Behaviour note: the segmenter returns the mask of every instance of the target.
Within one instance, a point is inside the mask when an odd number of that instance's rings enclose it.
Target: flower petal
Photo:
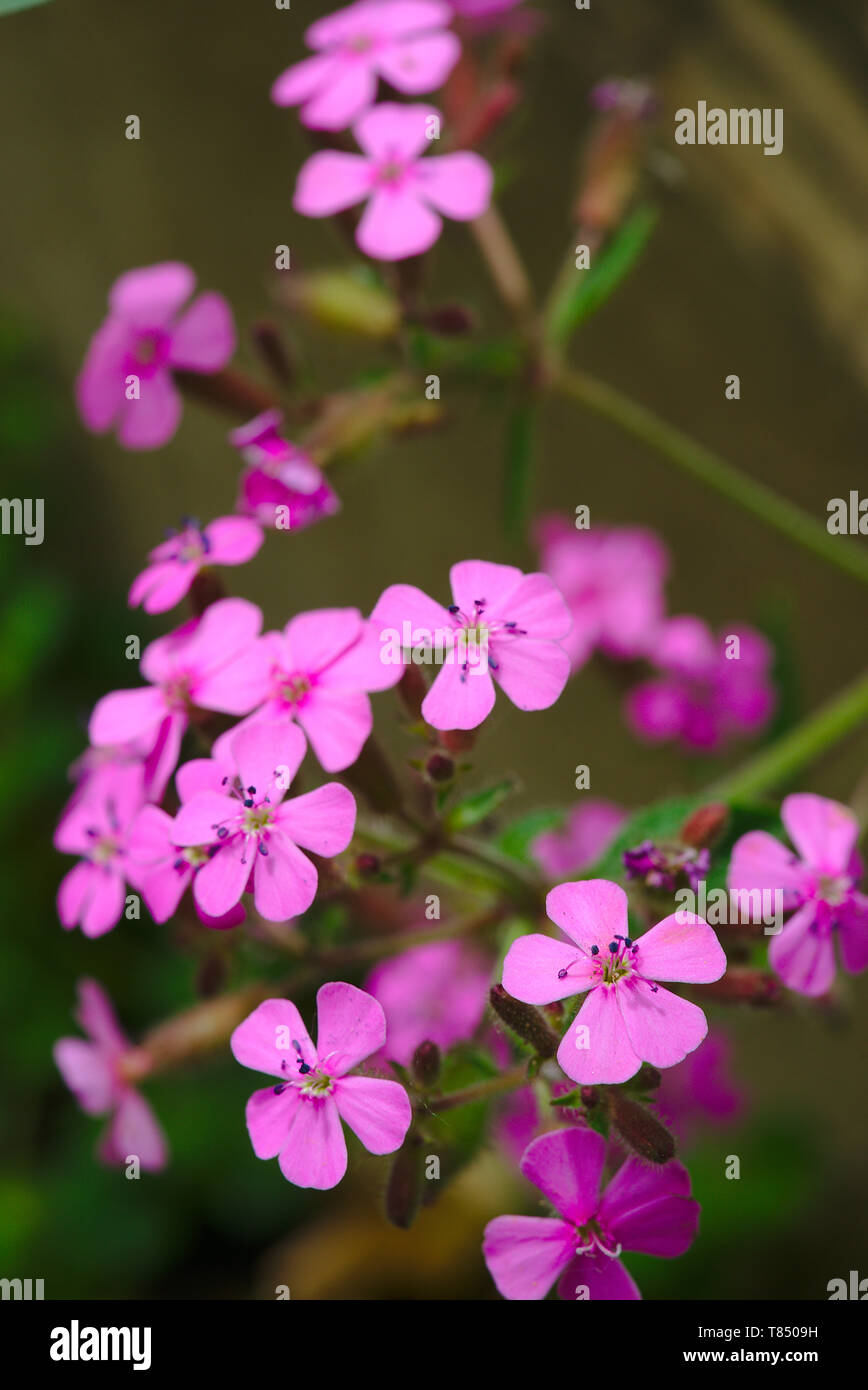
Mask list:
[[[608,944],[619,935],[628,935],[627,895],[621,887],[606,880],[588,880],[561,884],[547,893],[546,910],[548,917],[588,953],[593,945],[597,945],[601,952],[608,954]]]
[[[616,987],[619,994],[621,1013],[631,1045],[637,1056],[657,1067],[669,1067],[681,1061],[700,1044],[707,1034],[707,1022],[704,1012],[697,1005],[661,987],[654,993],[646,982],[630,978],[620,982]]]
[[[231,1034],[230,1047],[234,1057],[242,1066],[286,1080],[298,1075],[297,1063],[299,1058],[312,1067],[317,1063],[317,1052],[298,1010],[292,1001],[277,998],[263,1001]],[[293,1042],[299,1042],[301,1052],[294,1049]]]
[[[406,1091],[399,1083],[386,1079],[362,1076],[348,1076],[337,1081],[333,1093],[338,1112],[370,1153],[377,1154],[393,1153],[401,1147],[412,1119],[412,1111]]]
[[[420,254],[428,250],[437,240],[442,229],[442,220],[424,203],[416,190],[410,186],[399,188],[380,185],[374,192],[363,214],[356,231],[356,242],[360,249],[372,258],[391,262]]]
[[[333,1188],[345,1175],[347,1164],[346,1144],[337,1108],[331,1096],[320,1099],[302,1097],[300,1104],[295,1107],[286,1146],[280,1154],[279,1165],[285,1178],[297,1186],[325,1190]]]
[[[833,800],[809,793],[789,795],[782,803],[781,816],[786,830],[803,859],[815,869],[828,874],[846,873],[859,833],[857,817],[848,808]]]
[[[488,1223],[484,1231],[483,1253],[487,1267],[501,1295],[508,1300],[542,1300],[570,1259],[575,1247],[575,1230],[567,1223],[556,1219],[524,1216],[501,1216]]]
[[[576,1017],[561,1042],[557,1055],[558,1063],[567,1075],[580,1084],[614,1084],[628,1080],[639,1069],[642,1059],[634,1051],[619,1005],[618,988],[599,985],[589,993]]]
[[[594,982],[595,974],[592,962],[582,955],[577,959],[575,946],[538,933],[518,937],[509,948],[504,961],[502,982],[504,988],[514,998],[530,1004],[545,1004],[569,997],[591,987]],[[570,971],[561,979],[560,970]]]
[[[532,1141],[519,1163],[523,1175],[543,1193],[560,1214],[577,1226],[582,1226],[595,1214],[599,1201],[599,1188],[606,1156],[606,1140],[591,1129],[569,1128],[549,1132]]]
[[[318,1019],[317,1050],[321,1066],[330,1075],[340,1077],[383,1046],[386,1038],[386,1019],[381,1004],[369,994],[348,983],[332,982],[322,986],[317,993],[317,1015]]]
[[[725,972],[727,963],[725,954],[714,931],[704,919],[694,914],[680,910],[668,916],[635,941],[638,949],[635,955],[636,968],[644,977],[654,980],[708,983],[720,979]]]

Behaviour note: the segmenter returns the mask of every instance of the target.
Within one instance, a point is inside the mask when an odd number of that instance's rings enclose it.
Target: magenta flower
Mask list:
[[[538,710],[550,707],[562,693],[569,675],[569,660],[559,641],[568,632],[570,620],[563,598],[547,576],[539,573],[527,574],[512,566],[469,560],[454,565],[449,573],[454,601],[448,610],[413,586],[401,584],[388,587],[377,602],[370,621],[379,629],[383,661],[398,661],[409,647],[414,663],[438,661],[441,667],[423,702],[422,715],[428,724],[439,730],[472,729],[482,723],[494,706],[496,681],[519,710]]]
[[[440,214],[461,221],[477,219],[489,205],[493,181],[492,169],[479,155],[467,151],[423,158],[434,120],[439,122],[439,113],[426,106],[382,103],[362,116],[352,129],[363,155],[323,150],[312,155],[300,169],[294,197],[294,208],[309,217],[327,217],[368,200],[356,231],[356,243],[364,253],[378,260],[394,261],[426,252],[437,240],[443,227]]]
[[[710,1032],[703,1043],[683,1061],[665,1072],[660,1086],[654,1094],[654,1108],[683,1144],[691,1140],[699,1123],[706,1122],[718,1127],[724,1127],[737,1121],[745,1109],[744,1095],[730,1074],[730,1046],[728,1038],[720,1032]]]
[[[258,701],[267,669],[267,655],[257,641],[263,618],[257,606],[241,599],[225,599],[211,605],[200,618],[193,618],[171,633],[152,642],[143,652],[139,668],[150,686],[113,692],[103,697],[93,710],[88,731],[94,745],[113,745],[136,739],[152,749],[158,742],[162,743],[161,768],[167,778],[177,764],[181,741],[192,709],[198,708],[238,715],[248,713]]]
[[[207,917],[220,918],[236,905],[249,885],[253,893],[256,910],[265,920],[283,922],[306,911],[315,897],[318,871],[298,846],[328,858],[344,851],[353,836],[356,808],[352,793],[335,782],[285,802],[283,798],[307,749],[303,733],[292,724],[249,723],[229,740],[235,775],[222,777],[223,791],[199,790],[186,801],[175,818],[173,836],[177,846],[216,846],[216,852],[200,867],[193,884],[194,899]]]
[[[677,739],[687,748],[707,752],[715,751],[734,738],[756,735],[767,722],[775,706],[775,692],[769,675],[774,653],[763,636],[754,630],[743,626],[732,628],[716,637],[701,619],[683,615],[662,623],[648,657],[664,673],[637,686],[628,699],[627,716],[637,733],[653,743]],[[738,638],[738,656],[727,656],[727,648],[732,637]]]
[[[562,830],[550,830],[537,835],[529,846],[530,854],[548,876],[554,880],[576,873],[594,863],[610,845],[627,817],[627,812],[613,803],[604,799],[588,798],[578,803],[571,811]]]
[[[58,915],[64,928],[69,929],[79,925],[86,936],[97,937],[109,931],[119,920],[125,905],[125,882],[137,883],[136,867],[129,857],[128,840],[131,823],[144,801],[144,778],[142,765],[135,763],[124,765],[108,763],[93,772],[73,795],[63,813],[54,835],[54,847],[62,852],[81,856],[80,862],[66,874],[59,887],[57,898]]]
[[[121,1030],[109,999],[97,982],[84,978],[78,984],[79,1005],[75,1018],[90,1040],[73,1037],[59,1039],[53,1050],[54,1060],[64,1080],[84,1112],[90,1115],[111,1114],[111,1120],[103,1135],[98,1151],[100,1158],[108,1164],[124,1164],[135,1154],[143,1170],[158,1171],[167,1163],[167,1148],[164,1134],[150,1107],[133,1086],[131,1077],[145,1074],[147,1063],[137,1049],[133,1048]]]
[[[654,1168],[631,1156],[600,1193],[600,1187],[607,1147],[603,1137],[590,1129],[573,1128],[548,1132],[532,1142],[521,1159],[521,1171],[544,1195],[559,1214],[555,1217],[504,1216],[493,1219],[484,1230],[483,1258],[500,1293],[508,1300],[542,1300],[557,1279],[561,1299],[620,1301],[641,1299],[638,1288],[618,1257],[624,1249],[672,1259],[685,1253],[696,1235],[701,1207],[691,1196],[688,1172],[675,1160]]]
[[[164,923],[174,916],[183,895],[202,867],[208,863],[214,851],[212,845],[180,846],[174,839],[174,818],[157,806],[147,805],[140,810],[131,824],[127,842],[127,852],[137,877],[137,883],[149,911],[155,922]],[[245,918],[244,908],[239,904],[220,917],[211,917],[203,911],[194,897],[194,903],[198,917],[206,926],[217,929],[226,929],[240,924]]]
[[[281,412],[271,409],[230,434],[228,439],[239,449],[247,466],[242,474],[236,511],[253,518],[262,526],[284,530],[298,530],[338,511],[341,507],[337,496],[318,467],[280,434]]]
[[[427,1040],[444,1050],[472,1036],[482,1019],[486,1008],[490,969],[484,959],[458,941],[442,941],[415,946],[378,965],[366,979],[365,988],[382,1006],[385,1012],[387,1032],[384,1056],[408,1067],[418,1045]]]
[[[109,315],[91,341],[76,387],[79,411],[88,429],[102,434],[115,425],[120,444],[132,450],[160,447],[174,434],[179,422],[183,403],[171,376],[173,369],[212,374],[223,367],[235,351],[235,334],[231,311],[223,296],[210,292],[200,294],[184,313],[181,308],[194,292],[195,277],[190,267],[173,261],[126,272],[115,282],[109,296]]]
[[[566,933],[572,944],[539,934],[526,935],[513,942],[504,961],[503,986],[515,998],[531,1004],[545,1004],[587,991],[587,998],[563,1038],[556,1056],[563,1071],[579,1084],[615,1084],[631,1078],[644,1060],[661,1069],[677,1064],[700,1044],[707,1032],[706,1016],[697,1005],[659,986],[655,981],[710,982],[719,979],[726,970],[726,957],[712,928],[700,917],[682,910],[667,917],[634,942],[629,935],[626,893],[617,885],[601,879],[562,884],[548,892],[546,907],[548,917]]]
[[[356,608],[317,610],[294,617],[281,632],[267,633],[261,641],[269,656],[270,667],[262,694],[264,702],[249,721],[294,719],[304,731],[322,767],[329,772],[341,771],[355,762],[374,725],[368,692],[386,689],[399,681],[403,668],[380,661],[380,644],[375,631]]]
[[[806,792],[785,797],[780,815],[796,854],[767,832],[754,830],[741,837],[733,847],[728,876],[729,888],[742,896],[742,912],[749,912],[750,896],[757,890],[768,892],[781,891],[783,909],[794,912],[781,931],[770,940],[769,961],[786,986],[799,993],[814,997],[826,993],[835,979],[835,937],[837,935],[843,968],[853,975],[868,967],[868,897],[857,890],[863,867],[857,848],[859,824],[852,810],[830,799]]]
[[[347,1172],[347,1148],[341,1124],[342,1119],[372,1154],[385,1154],[400,1149],[413,1115],[405,1089],[393,1080],[347,1074],[383,1046],[386,1033],[385,1016],[377,1000],[350,984],[336,982],[323,985],[317,992],[318,1039],[315,1047],[294,1004],[282,998],[265,1001],[232,1033],[232,1055],[244,1066],[279,1078],[279,1084],[252,1093],[246,1109],[247,1126],[255,1156],[264,1159],[278,1157],[283,1176],[294,1185],[324,1190],[334,1187]]]
[[[442,29],[451,19],[449,6],[439,0],[363,0],[318,20],[306,31],[305,40],[318,54],[291,66],[274,82],[271,98],[280,107],[302,104],[301,121],[311,128],[341,131],[374,103],[379,77],[405,95],[417,95],[440,87],[460,56],[461,46],[456,36]]]
[[[248,518],[231,516],[217,519],[202,529],[194,520],[187,520],[181,531],[169,533],[169,538],[149,553],[150,564],[138,576],[131,587],[128,598],[130,606],[142,605],[147,613],[160,613],[172,608],[188,593],[195,577],[205,566],[220,565],[234,566],[245,563],[257,553],[264,539],[260,526]]]
[[[668,568],[668,555],[662,543],[652,532],[639,528],[596,527],[579,531],[565,518],[555,515],[544,517],[535,528],[543,568],[562,592],[572,616],[572,629],[563,644],[576,671],[598,650],[616,659],[634,659],[645,654],[664,614],[663,588]]]

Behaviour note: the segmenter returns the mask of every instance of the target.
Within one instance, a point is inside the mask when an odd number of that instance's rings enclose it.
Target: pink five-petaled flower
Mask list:
[[[125,904],[125,880],[137,886],[136,868],[128,855],[128,841],[131,823],[144,801],[144,771],[141,763],[107,763],[95,769],[73,795],[62,815],[54,835],[54,846],[61,852],[80,855],[81,861],[66,874],[59,887],[57,899],[58,916],[67,930],[79,924],[86,937],[97,937],[110,930],[119,920]]]
[[[449,6],[439,0],[363,0],[316,21],[305,33],[306,44],[319,52],[287,69],[272,86],[272,100],[281,107],[302,104],[301,121],[313,129],[342,130],[373,104],[380,76],[404,95],[417,95],[440,87],[460,56],[461,46],[457,38],[443,28],[451,19]]]
[[[295,1005],[286,999],[272,999],[261,1004],[233,1033],[230,1046],[237,1061],[244,1066],[279,1078],[279,1084],[252,1093],[246,1108],[247,1129],[257,1158],[278,1158],[283,1177],[300,1187],[332,1189],[346,1173],[347,1151],[341,1120],[348,1125],[371,1154],[391,1154],[401,1146],[411,1120],[411,1107],[404,1088],[393,1080],[347,1074],[383,1046],[387,1030],[383,1010],[376,1000],[351,984],[336,982],[323,985],[317,992],[318,1037],[315,1047]]]
[[[146,1074],[147,1062],[129,1042],[121,1030],[108,997],[96,981],[84,979],[78,982],[79,1005],[75,1017],[90,1041],[72,1037],[59,1039],[53,1050],[54,1060],[64,1080],[86,1114],[93,1115],[111,1113],[112,1117],[99,1145],[98,1154],[105,1163],[124,1164],[135,1154],[144,1170],[156,1171],[164,1167],[167,1160],[167,1148],[164,1134],[150,1107],[133,1086],[131,1077]]]
[[[633,659],[647,652],[650,639],[664,616],[663,586],[668,566],[668,555],[661,541],[652,532],[639,528],[595,527],[591,530],[578,530],[565,518],[555,515],[542,518],[535,528],[541,556],[541,566],[563,593],[572,617],[572,629],[563,644],[570,657],[574,671],[581,667],[597,649],[616,659]]]
[[[219,918],[235,906],[250,883],[257,912],[266,920],[282,922],[305,912],[315,897],[318,871],[298,846],[328,858],[345,850],[353,835],[356,809],[353,795],[341,784],[331,783],[285,802],[283,798],[307,750],[303,733],[292,724],[251,723],[229,740],[236,775],[224,777],[223,794],[208,789],[197,792],[181,807],[175,819],[173,837],[178,846],[218,846],[208,862],[200,868],[193,882],[194,899],[208,917]]]
[[[773,652],[765,638],[753,629],[740,625],[715,636],[700,618],[684,615],[664,621],[649,650],[649,658],[664,674],[641,683],[627,699],[627,716],[638,734],[653,743],[675,739],[689,749],[713,752],[734,738],[755,735],[769,719],[775,705],[775,693],[770,677]]]
[[[600,1186],[607,1148],[605,1139],[593,1130],[573,1128],[549,1132],[532,1141],[520,1162],[521,1172],[540,1190],[560,1215],[556,1217],[504,1216],[492,1220],[485,1229],[483,1251],[488,1268],[500,1293],[509,1300],[541,1300],[557,1279],[559,1296],[565,1300],[618,1301],[642,1298],[638,1288],[618,1257],[623,1249],[672,1259],[686,1252],[695,1236],[701,1207],[690,1195],[689,1173],[676,1160],[654,1168],[635,1157],[628,1158],[601,1193]]]
[[[266,527],[283,530],[299,530],[340,510],[339,500],[320,469],[301,451],[283,437],[280,432],[282,417],[279,411],[270,409],[229,435],[230,442],[239,450],[247,466],[242,474],[236,510]]]
[[[750,908],[743,895],[780,890],[785,911],[795,909],[782,931],[771,940],[769,951],[770,964],[789,988],[807,996],[821,996],[831,987],[835,974],[834,938],[837,931],[843,967],[851,974],[868,968],[868,897],[856,889],[862,873],[862,862],[856,848],[860,826],[852,811],[833,800],[809,793],[786,796],[781,807],[782,822],[798,853],[794,854],[777,839],[765,831],[751,831],[740,838],[733,847],[728,878],[729,889],[742,896],[742,913]]]
[[[188,593],[197,574],[205,567],[215,565],[235,566],[245,563],[257,553],[263,541],[263,534],[256,522],[245,517],[230,516],[216,519],[203,528],[194,520],[186,518],[180,531],[171,531],[167,539],[148,554],[149,564],[137,577],[130,588],[128,599],[130,606],[142,605],[147,613],[154,614],[170,610]]]
[[[442,229],[441,214],[460,221],[477,219],[489,205],[493,180],[491,167],[477,154],[467,151],[422,158],[435,122],[439,131],[439,113],[426,106],[383,103],[364,114],[352,129],[363,155],[324,150],[311,156],[299,172],[294,198],[295,210],[310,217],[327,217],[369,199],[356,231],[356,241],[362,252],[378,260],[393,261],[424,253],[436,242]]]
[[[375,630],[356,608],[319,610],[296,615],[281,632],[267,633],[261,640],[271,662],[263,694],[265,701],[248,722],[294,718],[304,731],[322,767],[329,772],[341,771],[355,762],[374,725],[368,692],[387,689],[401,679],[402,666],[384,664],[380,659],[380,646]]]
[[[656,981],[709,982],[719,979],[726,970],[726,957],[712,928],[701,918],[684,910],[670,915],[634,942],[629,935],[626,893],[621,887],[604,879],[562,884],[548,892],[546,914],[571,938],[571,944],[539,934],[524,935],[512,944],[504,961],[503,986],[515,999],[534,1004],[545,1004],[587,991],[587,997],[561,1042],[557,1056],[562,1070],[580,1084],[615,1084],[631,1078],[644,1060],[661,1069],[676,1064],[697,1047],[707,1033],[705,1014],[697,1005],[657,985]]]
[[[142,688],[117,691],[104,696],[95,707],[89,724],[90,741],[97,746],[119,744],[139,738],[151,747],[162,740],[161,769],[168,776],[177,764],[180,743],[193,707],[237,715],[248,713],[258,703],[268,660],[257,640],[263,622],[260,609],[243,599],[225,599],[211,605],[199,619],[191,619],[173,632],[151,643],[141,656],[140,671],[151,684]]]
[[[590,865],[609,847],[627,817],[627,812],[613,803],[599,798],[587,798],[578,803],[569,814],[563,829],[542,832],[531,841],[528,851],[552,881],[576,873]]]
[[[109,296],[109,315],[92,339],[77,382],[77,397],[80,413],[88,429],[101,434],[116,424],[119,442],[128,449],[158,448],[175,433],[183,403],[171,376],[174,369],[210,374],[223,368],[235,349],[235,334],[231,311],[225,299],[215,292],[201,293],[184,313],[182,307],[192,294],[196,283],[192,270],[182,263],[168,262],[127,272],[114,283]]]
[[[570,618],[563,598],[547,576],[540,573],[525,574],[515,567],[468,559],[451,567],[450,579],[454,602],[448,610],[413,586],[398,584],[384,590],[370,618],[380,632],[383,661],[400,660],[402,649],[413,648],[413,661],[442,661],[442,665],[422,704],[423,719],[438,730],[471,729],[482,723],[494,706],[496,681],[519,710],[547,709],[560,697],[569,676],[569,659],[559,642],[569,630]]]

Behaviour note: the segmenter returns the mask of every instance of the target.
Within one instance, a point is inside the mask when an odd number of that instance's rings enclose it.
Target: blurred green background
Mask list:
[[[124,595],[146,552],[183,513],[209,518],[232,509],[238,468],[223,419],[191,404],[175,439],[159,453],[135,455],[84,433],[71,402],[74,377],[112,280],[126,268],[179,258],[232,301],[241,335],[268,313],[274,245],[287,242],[298,270],[349,260],[332,231],[291,212],[293,177],[308,148],[295,116],[268,103],[270,81],[299,55],[308,18],[334,7],[299,3],[288,13],[240,0],[119,6],[114,0],[61,0],[0,20],[0,118],[4,196],[0,232],[0,443],[4,496],[45,497],[45,544],[0,538],[0,691],[3,701],[0,1005],[3,1018],[0,1275],[45,1278],[47,1297],[267,1297],[283,1281],[296,1297],[492,1297],[478,1245],[484,1220],[521,1202],[524,1191],[492,1149],[407,1234],[386,1227],[380,1212],[385,1166],[353,1150],[349,1179],[333,1194],[302,1194],[250,1153],[242,1109],[253,1080],[225,1055],[148,1087],[174,1153],[168,1172],[134,1183],[92,1161],[97,1124],[81,1115],[52,1068],[51,1045],[70,1025],[75,979],[92,974],[108,988],[131,1035],[193,1000],[201,953],[143,919],[94,942],[59,928],[53,898],[64,868],[50,841],[91,705],[104,691],[130,683],[126,634],[147,640],[173,623],[128,612]],[[825,520],[827,499],[866,485],[866,112],[863,103],[868,7],[845,0],[768,6],[747,1],[594,4],[587,14],[551,0],[509,136],[494,146],[505,179],[500,205],[542,293],[573,240],[568,217],[592,84],[614,74],[655,80],[663,103],[653,162],[663,216],[642,264],[582,333],[575,357]],[[647,1297],[823,1299],[828,1280],[867,1265],[868,1210],[863,1199],[867,1133],[865,980],[845,983],[837,1009],[730,1012],[739,1075],[750,1083],[752,1116],[736,1133],[707,1136],[689,1162],[704,1212],[701,1238],[681,1261],[628,1260]],[[814,707],[860,670],[866,614],[860,588],[688,481],[612,429],[564,404],[550,405],[538,450],[533,507],[568,511],[585,502],[596,520],[654,526],[672,550],[671,610],[762,623],[780,642],[788,721]],[[340,516],[293,538],[276,535],[228,587],[259,602],[271,627],[306,607],[373,603],[386,583],[406,581],[443,596],[449,564],[470,554],[531,564],[532,554],[506,543],[500,521],[506,399],[477,396],[443,376],[448,431],[391,442],[340,471]],[[571,802],[575,764],[590,763],[593,792],[632,806],[701,784],[718,770],[636,745],[621,722],[619,692],[596,666],[582,673],[550,713],[525,718],[501,700],[475,756],[477,778],[512,771],[523,785],[515,808]],[[784,154],[773,160],[752,149],[678,151],[671,138],[673,109],[719,95],[729,103],[785,108]],[[466,298],[489,326],[503,322],[468,232],[450,225],[433,258],[434,295]],[[288,335],[325,387],[345,386],[386,357],[362,344],[333,342],[285,318]],[[866,729],[814,766],[802,787],[865,805]],[[381,734],[400,749],[389,696],[376,704]],[[742,1156],[741,1181],[724,1180],[726,1154]],[[724,377],[741,375],[741,401],[724,400]],[[141,141],[124,139],[126,115],[141,117]],[[243,340],[238,362],[256,369]]]

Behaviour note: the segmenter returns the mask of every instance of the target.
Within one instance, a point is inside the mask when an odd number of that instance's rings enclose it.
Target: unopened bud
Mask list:
[[[424,1159],[422,1140],[417,1134],[410,1134],[393,1161],[387,1185],[385,1200],[385,1214],[392,1225],[405,1230],[411,1226],[418,1212],[422,1197],[424,1176]]]
[[[363,878],[369,878],[374,876],[379,872],[380,866],[380,862],[379,857],[371,853],[361,853],[356,858],[354,867],[358,875]]]
[[[643,1062],[639,1070],[629,1082],[630,1087],[638,1091],[656,1090],[662,1084],[662,1076],[659,1070],[647,1062]]]
[[[427,693],[427,684],[418,666],[412,665],[406,665],[397,687],[398,693],[409,715],[416,720],[421,719],[421,706]]]
[[[438,1045],[428,1039],[418,1045],[413,1055],[411,1066],[413,1077],[423,1089],[430,1090],[436,1083],[439,1077],[441,1068],[441,1053]]]
[[[425,766],[425,770],[431,781],[438,783],[450,782],[454,776],[455,768],[453,760],[443,754],[435,753],[429,757]]]
[[[507,993],[501,984],[491,987],[489,998],[494,1011],[518,1037],[532,1046],[539,1057],[546,1058],[555,1057],[560,1040],[555,1032],[551,1029],[540,1011],[533,1006],[517,1000]]]
[[[717,840],[724,827],[729,815],[728,807],[723,803],[711,803],[694,811],[683,824],[679,833],[679,838],[683,844],[698,849],[709,847]]]
[[[743,1002],[758,1006],[776,1003],[780,1000],[782,993],[780,984],[776,977],[769,972],[749,967],[730,966],[724,976],[719,981],[691,986],[694,990],[704,996],[727,1002]]]
[[[287,276],[279,281],[277,292],[281,302],[298,312],[303,313],[327,329],[378,339],[389,338],[395,334],[400,324],[400,308],[397,301],[383,289],[350,272],[339,270],[325,270]]]
[[[471,312],[461,304],[447,304],[422,314],[419,320],[423,326],[432,332],[444,336],[456,336],[470,332],[475,326],[475,321]]]
[[[466,752],[473,748],[476,737],[475,731],[471,730],[440,731],[439,738],[441,743],[450,753],[459,754]]]
[[[664,1164],[674,1157],[676,1149],[674,1138],[666,1128],[644,1105],[616,1090],[609,1093],[609,1113],[613,1124],[623,1142],[639,1156],[649,1162],[657,1164]]]

